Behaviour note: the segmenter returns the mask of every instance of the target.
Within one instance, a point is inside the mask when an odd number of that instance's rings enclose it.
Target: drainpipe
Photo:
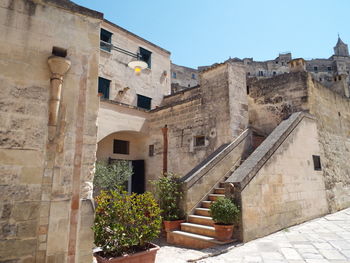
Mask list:
[[[162,129],[163,137],[163,172],[164,176],[166,174],[168,169],[167,169],[168,151],[168,129],[166,124]]]
[[[50,82],[50,86],[51,90],[50,90],[49,113],[49,119],[48,123],[49,129],[49,140],[52,141],[55,136],[58,116],[60,104],[62,87],[63,82],[63,78],[65,74],[69,69],[72,63],[67,59],[63,57],[53,55],[48,58],[48,63],[51,73]]]

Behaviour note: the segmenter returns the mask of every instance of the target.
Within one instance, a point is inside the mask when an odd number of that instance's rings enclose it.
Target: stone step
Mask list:
[[[221,197],[225,197],[225,195],[221,194],[210,194],[209,193],[208,198],[210,201],[214,201]]]
[[[189,223],[181,223],[181,231],[188,232],[201,235],[212,237],[215,237],[215,228],[211,226],[197,224]]]
[[[174,232],[169,232],[167,236],[167,242],[171,244],[174,244],[190,248],[196,249],[200,249],[209,248],[217,245],[214,241],[216,240],[212,237],[205,236],[191,233],[182,231],[172,231]]]
[[[209,208],[212,202],[213,201],[202,201],[201,204],[202,208]]]
[[[225,186],[225,182],[220,182],[219,186],[220,188],[224,188]],[[225,179],[225,180],[226,181],[228,178]]]
[[[214,190],[214,194],[225,194],[225,188],[215,188]]]
[[[211,217],[205,216],[193,215],[189,215],[188,218],[188,222],[191,223],[199,224],[204,225],[213,226],[214,223]]]
[[[190,248],[199,249],[209,248],[218,245],[222,245],[232,243],[236,241],[234,240],[230,240],[223,242],[219,241],[212,237],[208,236],[191,233],[183,231],[173,231],[168,233],[167,238],[167,242],[171,244],[174,244]]]
[[[209,209],[207,208],[196,208],[195,211],[195,215],[208,216],[210,216],[209,211]]]

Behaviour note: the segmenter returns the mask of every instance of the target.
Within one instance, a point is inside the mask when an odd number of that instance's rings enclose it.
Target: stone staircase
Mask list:
[[[200,203],[196,209],[195,207],[193,214],[188,215],[187,222],[181,223],[180,230],[177,230],[167,233],[167,243],[174,244],[190,248],[198,249],[202,249],[225,244],[231,243],[237,240],[231,240],[224,242],[216,240],[215,235],[214,223],[209,213],[209,208],[212,202],[216,200],[221,197],[225,197],[225,193],[224,184],[225,180],[240,166],[236,165],[222,180],[207,196],[205,200]]]

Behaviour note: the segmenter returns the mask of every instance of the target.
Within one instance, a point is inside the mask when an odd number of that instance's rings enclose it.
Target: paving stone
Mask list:
[[[339,260],[337,259],[341,260],[346,259],[345,256],[341,255],[337,250],[333,249],[334,250],[322,250],[320,251],[325,258],[332,260]]]
[[[291,248],[281,248],[281,251],[286,259],[291,260],[298,260],[302,259],[301,257],[295,249]]]
[[[290,227],[289,232],[281,231],[268,236],[247,243],[240,246],[224,246],[200,251],[170,246],[167,244],[160,244],[161,248],[157,255],[156,263],[178,263],[197,259],[196,262],[207,263],[302,263],[350,263],[350,208],[334,214],[326,216],[326,218],[315,219],[296,226]]]

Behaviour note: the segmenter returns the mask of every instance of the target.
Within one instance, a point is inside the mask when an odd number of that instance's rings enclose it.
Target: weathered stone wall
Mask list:
[[[0,70],[1,74],[0,125],[0,262],[67,262],[68,256],[71,262],[91,262],[92,234],[90,229],[93,211],[89,201],[79,200],[88,197],[88,188],[81,187],[91,181],[96,149],[96,123],[98,107],[98,100],[96,93],[99,55],[98,51],[101,14],[78,6],[72,3],[52,0],[41,1],[19,0],[1,0],[0,5]],[[50,72],[47,62],[54,45],[68,50],[68,58],[71,62],[71,68],[64,78],[57,128],[53,133],[55,140],[48,142],[48,107],[50,92]]]
[[[256,129],[268,135],[282,120],[287,118],[294,112],[302,111],[307,109],[307,105],[308,95],[306,81],[308,73],[304,72],[295,72],[293,73],[289,73],[266,79],[248,79],[247,85],[247,89],[249,89],[249,94],[248,98],[249,104],[249,123]]]
[[[144,69],[138,77],[134,71],[126,65],[134,59],[132,57],[117,51],[112,50],[111,52],[100,50],[99,76],[111,80],[110,87],[109,99],[135,106],[137,105],[137,94],[152,98],[152,109],[160,105],[164,95],[170,94],[170,52],[159,47],[108,21],[104,21],[101,27],[112,33],[112,44],[118,47],[136,54],[139,52],[139,46],[152,52],[151,57],[151,68]]]
[[[328,203],[330,211],[336,211],[350,206],[350,167],[349,163],[350,155],[350,101],[349,99],[339,95],[315,81],[310,77],[308,78],[309,94],[309,104],[310,112],[316,116],[319,135],[319,141],[325,156],[322,161],[322,165],[324,172]]]
[[[199,80],[198,82],[199,76],[198,71],[195,69],[190,68],[182,66],[181,66],[171,63],[171,79],[172,93],[173,93],[189,88],[199,85]]]
[[[298,113],[280,124],[260,146],[233,174],[227,181],[235,184],[240,191],[240,199],[242,210],[242,238],[245,242],[274,232],[292,225],[300,223],[327,213],[328,209],[323,175],[323,171],[314,170],[313,155],[318,155],[323,159],[322,151],[319,144],[316,121],[308,116],[304,117]]]
[[[162,107],[153,111],[149,120],[150,130],[149,144],[155,144],[156,155],[148,159],[148,165],[146,169],[150,179],[157,178],[160,174],[162,167],[163,139],[161,130],[166,124],[169,129],[168,134],[169,141],[168,160],[168,170],[183,176],[223,144],[230,142],[246,129],[248,122],[248,116],[246,96],[246,87],[244,69],[239,66],[226,63],[201,73],[200,78],[201,85],[200,88],[195,88],[166,97]],[[205,146],[194,146],[195,136],[205,136]]]

